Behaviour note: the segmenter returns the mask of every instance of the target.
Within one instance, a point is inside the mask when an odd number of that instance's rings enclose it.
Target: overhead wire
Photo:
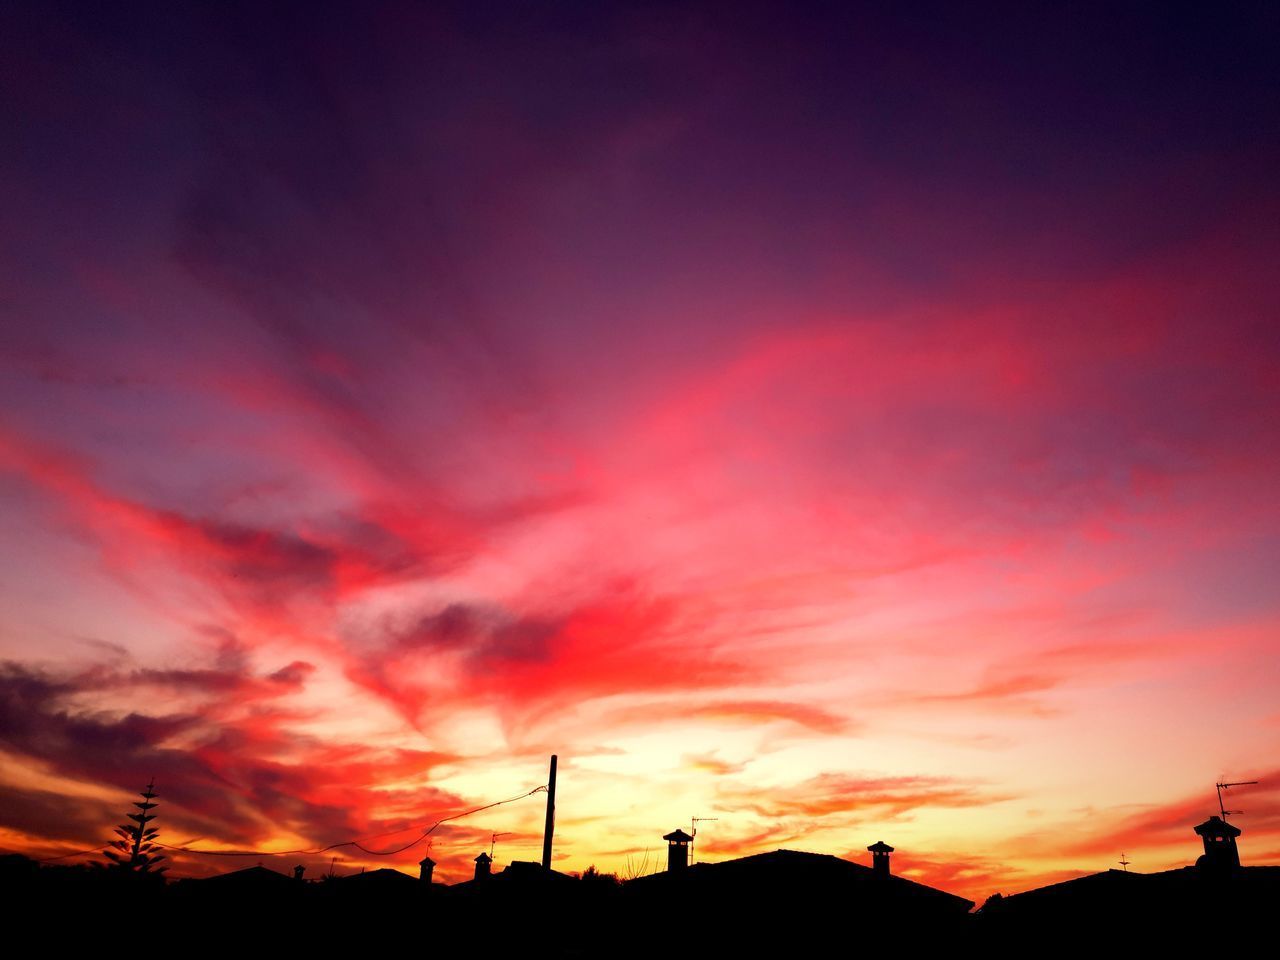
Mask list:
[[[108,844],[104,844],[97,847],[83,850],[76,851],[56,856],[44,858],[39,858],[34,862],[43,863],[47,863],[67,859],[78,856],[92,854],[101,852],[107,848]]]
[[[442,824],[476,814],[492,808],[521,800],[548,789],[547,785],[541,785],[520,795],[497,801],[437,820],[418,837],[406,844],[391,850],[377,851],[364,846],[360,840],[370,840],[393,835],[405,831],[396,831],[332,844],[321,848],[278,851],[227,851],[199,850],[184,846],[170,845],[157,842],[157,845],[169,850],[204,856],[314,856],[345,847],[353,847],[371,856],[392,856],[416,846],[428,837]]]

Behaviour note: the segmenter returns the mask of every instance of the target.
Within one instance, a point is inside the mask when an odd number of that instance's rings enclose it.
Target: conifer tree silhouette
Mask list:
[[[110,862],[108,868],[132,874],[161,875],[168,867],[157,865],[164,857],[154,839],[158,833],[158,829],[147,825],[158,816],[150,811],[159,805],[152,801],[158,796],[154,791],[154,779],[141,794],[143,801],[134,801],[140,812],[126,815],[134,824],[119,825],[115,829],[118,839],[113,840],[103,852]]]

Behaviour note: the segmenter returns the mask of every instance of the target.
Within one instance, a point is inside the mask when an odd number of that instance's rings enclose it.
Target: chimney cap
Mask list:
[[[866,849],[870,852],[880,854],[886,854],[894,852],[894,848],[885,843],[882,840],[878,840],[875,844],[871,845]]]
[[[1214,814],[1205,821],[1193,828],[1196,834],[1202,837],[1238,837],[1243,831]]]
[[[693,838],[681,830],[678,829],[668,834],[664,835],[662,839],[672,842],[692,842]]]
[[[480,863],[487,863],[491,862],[491,858],[486,852],[481,852],[480,855],[475,858],[475,862]]]
[[[419,862],[419,866],[427,866],[425,865],[435,866],[436,862],[428,856],[426,856]]]

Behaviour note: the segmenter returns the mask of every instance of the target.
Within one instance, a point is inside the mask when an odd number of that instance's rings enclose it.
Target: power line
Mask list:
[[[517,801],[547,790],[547,785],[541,785],[520,795],[488,804],[438,820],[411,842],[391,850],[381,851],[372,850],[362,845],[361,839],[368,840],[394,835],[398,831],[333,844],[316,849],[306,849],[279,851],[220,851],[198,850],[183,846],[174,846],[159,844],[167,849],[198,855],[215,856],[312,856],[350,846],[372,856],[391,856],[412,848],[423,841],[438,827],[445,823]]]
[[[105,849],[106,845],[101,845],[97,847],[73,852],[46,858],[39,858],[34,862],[43,863],[48,863],[83,855],[98,853]]]

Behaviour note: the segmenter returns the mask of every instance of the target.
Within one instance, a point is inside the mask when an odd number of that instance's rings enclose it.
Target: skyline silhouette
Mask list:
[[[964,946],[1003,950],[1052,939],[1058,946],[1100,947],[1098,938],[1133,929],[1147,945],[1221,945],[1225,926],[1236,937],[1265,932],[1280,888],[1280,865],[1241,864],[1235,841],[1243,832],[1215,814],[1193,828],[1205,851],[1193,864],[1153,874],[1109,869],[1007,896],[996,892],[981,904],[897,875],[893,864],[895,848],[881,840],[869,845],[870,866],[826,854],[783,849],[713,862],[689,862],[690,834],[678,829],[662,837],[668,844],[667,869],[626,878],[590,869],[569,875],[534,861],[514,860],[498,868],[487,850],[475,855],[473,877],[447,885],[433,878],[434,860],[423,857],[418,878],[389,867],[308,878],[303,864],[288,874],[258,864],[205,877],[169,880],[143,863],[128,869],[115,857],[90,868],[42,865],[19,855],[0,856],[0,895],[36,924],[64,915],[90,921],[126,909],[147,917],[150,934],[171,937],[220,917],[229,921],[211,942],[252,932],[258,945],[290,943],[305,947],[369,942],[368,933],[341,931],[341,917],[410,916],[437,949],[463,947],[481,930],[488,949],[539,948],[556,955],[585,956],[607,947],[616,956],[648,955],[649,945],[618,936],[639,929],[647,918],[662,918],[663,952],[673,956],[702,955],[710,950],[751,949],[755,951],[833,949],[857,931],[865,943],[951,949]],[[136,829],[154,838],[153,786],[147,786]],[[393,930],[378,937],[385,948],[402,942]],[[551,931],[551,939],[533,940],[531,930]],[[317,925],[338,928],[317,937]],[[503,923],[484,927],[497,915]]]
[[[409,842],[386,850],[375,850],[363,844],[376,838],[340,841],[311,849],[287,850],[217,850],[170,844],[157,839],[158,827],[148,825],[157,818],[154,780],[141,792],[142,800],[132,803],[140,812],[126,815],[135,822],[114,829],[118,837],[98,847],[33,861],[17,857],[32,866],[78,860],[85,866],[101,868],[112,874],[151,874],[156,881],[169,868],[158,864],[176,855],[188,855],[188,867],[198,867],[178,882],[227,877],[227,890],[238,877],[255,889],[275,890],[284,874],[278,867],[291,859],[302,861],[292,868],[293,880],[304,881],[309,866],[328,858],[328,869],[317,878],[322,881],[366,876],[368,857],[402,859],[409,850],[417,857],[425,843],[426,852],[418,862],[417,880],[426,886],[461,888],[490,879],[498,863],[493,856],[498,838],[514,835],[490,833],[490,847],[473,857],[470,876],[441,882],[435,871],[439,862],[431,857],[434,832],[443,825],[476,816],[540,794],[547,795],[544,834],[539,838],[543,863],[514,860],[509,864],[517,869],[516,878],[532,866],[548,871],[557,860],[553,852],[554,786],[541,785],[519,795],[441,817]],[[1237,841],[1242,829],[1227,820],[1228,815],[1240,815],[1243,811],[1226,809],[1223,789],[1262,786],[1256,781],[1216,784],[1219,813],[1194,826],[1194,834],[1202,840],[1205,852],[1192,864],[1198,874],[1208,878],[1229,876],[1242,867]],[[564,876],[607,879],[614,884],[693,870],[692,851],[697,822],[719,818],[694,818],[694,829],[687,833],[679,828],[660,838],[667,844],[667,857],[644,858],[643,866],[634,869],[629,857],[624,868],[609,873],[598,871],[594,863],[585,871]],[[1062,896],[1059,891],[1075,891],[1075,881],[1103,877],[1103,873],[1076,868],[1047,886],[991,891],[983,898],[966,901],[966,911],[981,903],[1003,913],[1009,911],[1008,894],[1021,910],[1019,895],[1030,892],[1029,903],[1043,902],[1043,895]],[[716,859],[712,863],[765,863],[786,869],[778,856],[850,861],[852,857],[834,858],[829,854],[776,849],[739,858]],[[368,873],[371,890],[393,889],[414,877],[391,866],[376,866]],[[869,845],[871,876],[889,876],[895,848],[881,840]],[[254,866],[209,872],[198,868],[212,862],[258,861]],[[1250,864],[1270,876],[1280,879],[1280,865]],[[1122,853],[1118,862],[1126,875],[1132,862]],[[10,865],[9,876],[21,876],[23,868]],[[552,785],[559,758],[551,757]],[[343,851],[342,873],[337,871],[338,852]],[[106,861],[93,861],[93,855],[101,855]],[[810,861],[823,870],[821,859]],[[347,861],[346,854],[354,854],[355,861]],[[1144,876],[1143,871],[1135,870],[1134,876]],[[1178,866],[1163,872],[1177,872]]]

